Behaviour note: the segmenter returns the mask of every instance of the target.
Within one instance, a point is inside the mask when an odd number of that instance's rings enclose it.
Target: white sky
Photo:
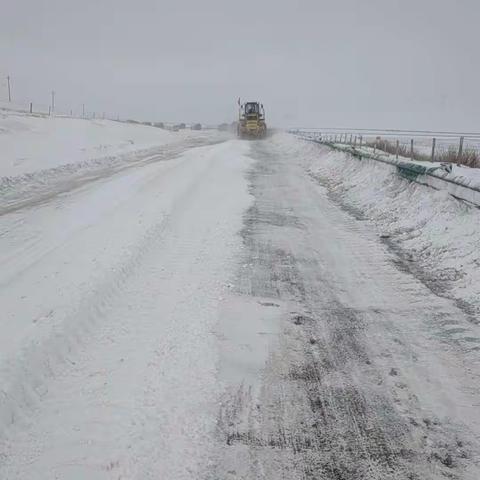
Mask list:
[[[7,99],[5,76],[11,74],[14,100],[48,104],[51,89],[56,90],[58,109],[79,109],[84,101],[89,110],[145,120],[217,123],[236,119],[236,99],[263,101],[269,123],[278,126],[326,126],[452,129],[480,131],[480,83],[479,48],[480,2],[476,0],[311,0],[297,1],[265,0],[0,0],[0,100]]]

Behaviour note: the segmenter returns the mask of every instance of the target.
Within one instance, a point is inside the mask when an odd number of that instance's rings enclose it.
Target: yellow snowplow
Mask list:
[[[240,104],[239,112],[239,118],[237,130],[238,137],[243,138],[265,138],[267,131],[265,120],[265,112],[262,104],[258,102],[247,102],[243,104],[238,103]]]

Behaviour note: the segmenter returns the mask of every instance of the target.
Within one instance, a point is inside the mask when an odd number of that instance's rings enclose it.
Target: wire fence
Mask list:
[[[117,112],[106,112],[85,103],[73,102],[58,101],[57,96],[57,92],[54,90],[45,93],[42,101],[38,101],[29,98],[28,93],[18,91],[15,82],[15,78],[4,72],[0,72],[0,109],[40,116],[50,116],[92,119],[105,119],[121,121],[130,121],[138,123],[151,123],[149,122],[136,121],[122,116]]]
[[[357,148],[373,149],[373,153],[384,153],[412,160],[459,164],[474,168],[480,168],[480,133],[464,132],[449,132],[410,130],[351,129],[329,128],[318,129],[314,128],[294,128],[289,131],[317,141],[321,143],[344,144]]]
[[[93,119],[97,118],[102,119],[120,120],[120,116],[114,116],[110,115],[105,112],[97,112],[86,109],[84,105],[77,105],[71,108],[61,108],[43,103],[36,102],[0,101],[0,109],[22,113],[26,113],[42,117],[51,116],[77,118]]]

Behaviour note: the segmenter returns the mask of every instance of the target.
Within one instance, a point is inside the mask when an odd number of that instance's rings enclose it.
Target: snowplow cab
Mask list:
[[[265,113],[263,105],[258,102],[247,102],[240,105],[239,114],[239,119],[237,131],[239,138],[261,138],[265,137],[266,133]]]

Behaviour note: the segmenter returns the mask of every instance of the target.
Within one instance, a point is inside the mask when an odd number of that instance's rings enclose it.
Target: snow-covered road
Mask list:
[[[250,203],[244,173],[249,164],[248,145],[234,141],[214,146],[196,148],[175,159],[150,164],[83,186],[44,204],[1,216],[0,224],[2,332],[0,340],[2,392],[0,399],[0,425],[3,436],[0,452],[0,478],[90,478],[199,478],[208,460],[209,439],[215,427],[216,359],[213,330],[217,320],[217,307],[228,283],[241,242],[237,234],[242,224],[242,212]]]
[[[267,298],[261,303],[277,309],[282,333],[271,346],[257,394],[243,384],[233,382],[224,400],[220,423],[225,438],[217,478],[257,479],[262,478],[355,480],[360,479],[394,480],[455,478],[472,480],[480,478],[480,395],[479,366],[480,327],[470,313],[459,308],[455,300],[440,296],[410,272],[403,260],[382,238],[375,224],[345,202],[333,179],[334,174],[343,175],[334,162],[358,162],[352,159],[328,158],[331,151],[278,134],[269,141],[252,145],[252,156],[257,160],[249,175],[254,202],[246,217],[243,235],[247,251],[236,283],[239,294]],[[477,210],[462,208],[457,212],[474,222],[479,219]],[[379,202],[374,180],[363,184]],[[447,210],[452,210],[451,201],[443,197]],[[425,197],[431,195],[429,189],[420,186]],[[267,334],[276,333],[262,326],[258,329]],[[465,254],[471,240],[464,238]],[[410,184],[404,180],[403,189],[410,189]],[[440,221],[436,214],[430,221]]]
[[[201,147],[184,144],[185,152],[143,162],[43,195],[41,201],[24,203],[0,215],[0,303],[2,307],[0,347],[0,479],[213,479],[438,480],[446,478],[473,480],[480,478],[480,384],[479,375],[480,328],[458,302],[433,290],[402,263],[404,258],[381,239],[375,223],[362,218],[346,205],[326,176],[333,168],[315,169],[316,162],[327,164],[327,152],[280,133],[262,142],[227,141]]]

